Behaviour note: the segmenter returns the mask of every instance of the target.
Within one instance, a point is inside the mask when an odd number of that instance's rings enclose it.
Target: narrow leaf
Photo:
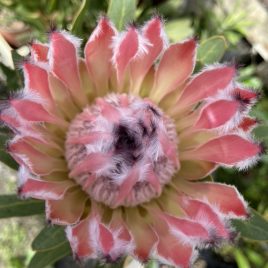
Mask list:
[[[244,254],[240,249],[235,249],[234,253],[235,257],[238,267],[239,268],[249,268],[251,267],[247,258]]]
[[[243,238],[245,238],[258,241],[267,241],[268,239],[268,221],[265,219],[258,213],[255,210],[251,209],[251,217],[248,221],[234,220],[232,222],[233,226],[238,230]]]
[[[112,20],[118,30],[122,30],[126,24],[133,21],[136,9],[136,0],[123,0],[125,1],[119,0],[110,0],[107,13],[108,17]]]
[[[43,251],[39,251],[35,254],[31,260],[29,265],[28,268],[42,268],[46,267],[51,264],[55,263],[56,261],[61,259],[66,256],[71,255],[71,251],[69,243],[66,241],[54,248],[50,250]]]
[[[36,251],[45,251],[52,250],[67,242],[66,235],[63,227],[61,226],[45,226],[37,236],[32,243],[32,249]]]
[[[85,19],[85,14],[88,8],[89,8],[90,0],[83,0],[79,8],[79,9],[75,15],[72,23],[71,28],[72,33],[77,35],[81,33],[81,29],[83,21],[84,17]]]
[[[209,38],[202,42],[201,43],[198,49],[197,58],[197,60],[203,64],[211,64],[219,61],[222,57],[227,47],[226,41],[224,37],[222,36],[214,36],[210,38]]]
[[[44,202],[42,201],[31,199],[26,200],[22,200],[18,199],[16,195],[3,195],[1,196],[0,197],[0,218],[18,217],[27,216],[38,214],[42,214],[44,211]]]

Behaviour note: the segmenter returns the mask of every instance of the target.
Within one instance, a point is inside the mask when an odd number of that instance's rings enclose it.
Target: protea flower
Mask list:
[[[81,259],[98,258],[114,261],[123,255],[130,255],[142,261],[154,258],[177,267],[189,267],[195,258],[197,249],[230,240],[234,235],[229,219],[248,217],[247,205],[234,186],[200,180],[210,175],[219,165],[243,169],[255,162],[262,150],[260,145],[251,139],[250,132],[257,120],[248,116],[249,109],[257,98],[257,93],[240,85],[235,81],[236,71],[234,66],[224,65],[213,65],[192,76],[196,58],[196,39],[190,39],[180,43],[168,45],[161,19],[154,17],[139,30],[130,25],[125,32],[118,33],[109,20],[103,16],[87,42],[83,59],[79,52],[80,40],[64,31],[54,31],[49,35],[49,44],[32,43],[31,56],[23,65],[26,88],[6,102],[2,110],[1,118],[14,132],[14,137],[8,144],[8,151],[20,165],[18,194],[22,197],[46,200],[46,217],[52,223],[66,226],[66,233],[75,256]]]

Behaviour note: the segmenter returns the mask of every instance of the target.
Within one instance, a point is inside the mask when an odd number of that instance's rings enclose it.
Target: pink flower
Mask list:
[[[154,258],[178,267],[188,267],[196,258],[196,249],[230,240],[233,234],[229,219],[247,217],[247,205],[235,187],[201,180],[210,174],[219,166],[246,168],[255,162],[262,150],[260,145],[253,141],[249,133],[257,121],[247,115],[258,94],[240,85],[235,81],[236,71],[234,67],[220,64],[207,67],[198,74],[192,75],[196,59],[196,42],[193,38],[180,43],[168,45],[161,20],[155,16],[140,31],[131,25],[122,33],[118,33],[107,18],[101,18],[85,47],[84,54],[85,59],[79,56],[80,40],[66,32],[51,32],[49,45],[33,43],[31,49],[31,58],[23,64],[25,87],[21,92],[7,102],[1,113],[1,118],[15,133],[8,146],[9,152],[20,165],[19,178],[19,196],[46,200],[46,218],[54,224],[64,225],[74,254],[81,259],[102,258],[113,261],[127,253],[143,261]]]

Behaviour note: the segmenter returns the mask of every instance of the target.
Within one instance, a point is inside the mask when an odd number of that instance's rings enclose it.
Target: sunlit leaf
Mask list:
[[[192,27],[191,26],[191,20],[189,19],[175,19],[177,20],[172,20],[166,23],[165,26],[165,30],[169,39],[173,42],[177,42],[182,40],[193,35],[194,32]]]
[[[239,268],[249,268],[251,267],[249,262],[247,258],[240,249],[236,249],[234,250],[234,254],[238,267]]]
[[[243,238],[245,238],[258,241],[267,241],[268,239],[268,221],[266,220],[258,213],[255,210],[251,209],[251,216],[249,220],[245,221],[237,220],[233,220],[232,223],[234,227],[238,230]]]
[[[0,62],[11,69],[14,69],[14,63],[12,57],[12,49],[1,34],[0,35]]]
[[[59,246],[67,241],[66,235],[63,227],[59,226],[46,226],[37,236],[32,243],[32,249],[36,251],[44,251],[51,250]]]
[[[108,17],[112,20],[118,30],[122,30],[126,24],[133,21],[135,13],[136,7],[136,0],[123,0],[125,1],[117,0],[110,0],[107,13]]]
[[[145,268],[159,268],[159,265],[157,261],[153,260],[149,261],[146,265]]]
[[[197,60],[203,64],[211,64],[219,61],[222,57],[227,47],[226,41],[224,37],[222,36],[214,36],[212,37],[207,39],[202,42],[198,48]]]
[[[44,211],[44,202],[37,200],[30,199],[26,200],[24,200],[18,199],[16,195],[3,195],[1,196],[0,197],[0,218],[18,217],[27,216],[38,214],[42,214]]]

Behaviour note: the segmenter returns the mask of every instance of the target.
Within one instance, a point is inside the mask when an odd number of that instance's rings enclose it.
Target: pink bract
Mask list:
[[[165,36],[161,19],[154,17],[140,29],[130,26],[122,33],[118,33],[109,20],[103,16],[87,42],[84,52],[84,58],[80,56],[80,40],[64,31],[51,32],[49,44],[32,43],[31,58],[23,64],[25,88],[6,103],[1,112],[1,120],[14,131],[14,137],[8,144],[8,151],[20,165],[19,176],[19,196],[46,200],[46,218],[53,223],[66,226],[66,233],[74,254],[80,259],[101,258],[114,261],[122,256],[131,255],[142,261],[154,258],[177,267],[188,267],[195,260],[197,249],[230,240],[233,235],[230,219],[247,217],[247,205],[234,186],[200,180],[212,173],[219,166],[246,168],[256,162],[262,150],[260,145],[251,139],[250,132],[257,122],[247,114],[259,95],[236,82],[236,71],[233,66],[221,64],[208,66],[199,73],[192,75],[196,60],[196,39],[190,39],[183,42],[169,45]]]

